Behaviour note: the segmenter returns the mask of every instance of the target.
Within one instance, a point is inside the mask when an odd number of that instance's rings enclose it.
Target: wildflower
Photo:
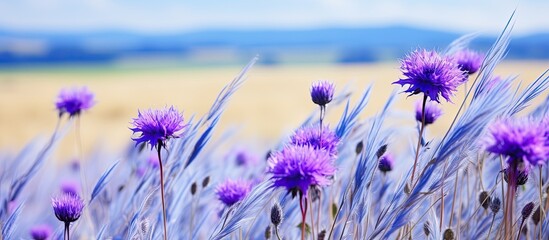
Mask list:
[[[94,94],[85,87],[80,88],[62,89],[57,98],[55,103],[56,107],[59,112],[59,116],[61,116],[65,113],[68,113],[70,118],[76,115],[79,115],[82,111],[90,109],[95,104],[94,99]]]
[[[439,95],[448,101],[451,102],[450,98],[464,80],[464,74],[458,67],[457,63],[451,57],[443,56],[434,51],[420,50],[416,50],[401,61],[401,70],[405,78],[400,79],[392,84],[409,85],[409,89],[404,90],[412,95],[422,93],[432,101],[439,102]]]
[[[523,163],[527,166],[537,166],[546,162],[549,156],[549,147],[547,137],[545,136],[548,126],[542,123],[534,121],[530,119],[504,119],[494,122],[489,128],[490,138],[486,140],[487,151],[497,154],[503,155],[508,157],[508,164],[518,166]]]
[[[379,158],[379,162],[378,166],[379,170],[385,174],[388,172],[392,171],[394,162],[392,154],[386,153]]]
[[[307,146],[288,145],[283,150],[272,155],[268,162],[269,167],[267,171],[273,175],[274,185],[278,187],[284,187],[289,191],[299,191],[302,195],[307,196],[307,192],[310,187],[315,185],[322,186],[326,186],[331,183],[331,179],[336,171],[334,164],[328,152],[323,149],[316,149],[311,146]]]
[[[177,138],[181,135],[177,133],[187,126],[183,124],[184,118],[180,112],[172,106],[169,108],[166,107],[162,109],[149,109],[142,112],[138,110],[138,117],[133,119],[134,128],[130,129],[135,133],[142,133],[138,138],[131,138],[136,141],[136,145],[145,142],[151,144],[151,149],[155,147],[163,147],[166,145],[166,141],[172,138]]]
[[[78,194],[80,190],[80,186],[78,182],[71,180],[66,180],[61,183],[61,191],[66,194],[71,194],[76,195]]]
[[[246,197],[250,191],[252,187],[252,183],[247,181],[241,180],[234,180],[228,179],[219,185],[216,189],[216,194],[219,200],[229,207],[240,201]]]
[[[336,136],[335,132],[331,130],[328,126],[322,127],[322,131],[316,127],[311,126],[307,127],[303,127],[299,129],[291,136],[290,143],[294,145],[301,146],[310,146],[316,149],[323,149],[327,151],[331,156],[335,157],[337,154],[337,147],[340,141],[340,139]]]
[[[30,234],[33,240],[45,240],[47,239],[52,235],[53,231],[49,225],[48,225],[42,224],[44,225],[39,225],[33,226],[30,230]]]
[[[255,164],[258,160],[257,157],[247,150],[241,149],[242,150],[238,150],[235,157],[236,165],[241,166],[251,165]]]
[[[69,194],[64,194],[60,197],[52,199],[52,204],[56,217],[61,221],[67,224],[78,220],[81,214],[84,207],[84,203],[82,199],[76,194],[68,193]]]
[[[459,69],[460,69],[464,72],[469,75],[476,73],[479,69],[482,63],[484,56],[481,54],[477,52],[470,50],[463,50],[454,54],[453,56],[458,65]]]
[[[318,81],[314,83],[313,83],[310,90],[311,94],[312,101],[316,104],[322,107],[331,102],[333,98],[335,87],[333,83],[326,81]]]
[[[428,125],[434,123],[442,114],[442,109],[438,107],[439,106],[435,104],[430,102],[426,102],[425,105],[425,125]],[[419,102],[416,102],[415,111],[415,120],[421,123],[422,121],[422,110],[423,106],[421,101],[417,101]]]

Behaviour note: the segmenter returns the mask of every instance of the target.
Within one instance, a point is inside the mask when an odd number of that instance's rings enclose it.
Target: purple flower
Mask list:
[[[80,184],[76,181],[70,180],[66,180],[61,183],[61,191],[65,194],[71,194],[76,195],[79,193],[80,189]]]
[[[94,99],[94,94],[85,87],[80,88],[62,89],[58,96],[55,104],[60,116],[61,116],[65,113],[68,113],[70,117],[80,114],[83,111],[91,108],[95,104]]]
[[[327,126],[322,126],[322,132],[320,132],[320,128],[315,126],[309,126],[307,127],[303,127],[299,129],[291,136],[290,143],[294,145],[301,146],[311,146],[315,149],[323,149],[327,151],[332,157],[336,156],[338,152],[337,147],[340,141],[334,132]]]
[[[136,145],[147,141],[151,146],[151,149],[156,146],[161,147],[165,146],[167,140],[171,138],[178,138],[180,133],[177,133],[187,126],[183,124],[184,118],[180,112],[172,106],[169,108],[166,107],[162,109],[149,109],[142,112],[138,110],[138,117],[133,119],[134,128],[129,128],[135,133],[141,132],[140,136],[136,138],[132,138],[136,143]]]
[[[497,154],[508,156],[508,163],[515,165],[524,162],[526,166],[530,165],[535,166],[543,164],[549,159],[549,148],[547,134],[549,126],[541,121],[537,122],[532,119],[504,119],[494,122],[489,128],[489,137],[486,141],[486,145],[487,151]]]
[[[59,198],[52,198],[52,204],[54,212],[57,218],[61,221],[66,223],[70,223],[78,220],[81,214],[84,207],[84,203],[82,199],[77,195],[70,193],[61,195]]]
[[[326,186],[331,184],[331,179],[336,171],[332,158],[326,150],[322,149],[317,149],[308,145],[304,146],[288,145],[282,150],[272,155],[268,162],[268,172],[273,175],[274,185],[278,187],[284,187],[289,191],[293,192],[299,190],[303,195],[307,196],[308,189],[312,186]]]
[[[229,207],[240,201],[246,197],[250,191],[252,187],[252,183],[248,181],[240,180],[235,180],[227,179],[226,181],[218,185],[216,189],[216,194],[219,200]]]
[[[438,107],[438,105],[431,102],[426,102],[425,107],[425,125],[431,124],[435,122],[442,114],[442,109]],[[415,116],[416,120],[421,123],[422,121],[422,101],[418,101],[417,103],[416,101]]]
[[[388,153],[386,153],[380,157],[378,167],[381,172],[385,173],[393,170],[394,160],[392,155]]]
[[[51,236],[53,232],[50,226],[49,225],[41,224],[43,225],[39,225],[33,226],[30,230],[30,234],[33,240],[44,240],[48,239]]]
[[[326,81],[318,81],[313,83],[310,90],[311,94],[312,101],[316,104],[320,106],[324,106],[332,101],[334,93],[335,87],[333,83]]]
[[[241,166],[253,165],[253,164],[257,163],[258,159],[257,156],[256,156],[250,152],[244,149],[240,149],[242,150],[238,150],[236,153],[235,159],[236,165]]]
[[[477,52],[469,50],[463,50],[454,54],[453,56],[458,65],[459,68],[464,72],[470,75],[476,73],[479,69],[481,65],[484,58],[485,57],[481,54]]]
[[[430,100],[439,102],[439,95],[451,102],[450,98],[457,89],[460,84],[464,82],[464,74],[458,67],[457,63],[450,57],[439,55],[436,51],[416,50],[401,61],[401,70],[405,78],[398,80],[392,84],[409,85],[409,88],[405,91],[411,95],[423,93],[430,98]]]

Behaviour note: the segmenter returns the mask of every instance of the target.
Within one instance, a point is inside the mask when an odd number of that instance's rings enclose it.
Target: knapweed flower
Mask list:
[[[150,144],[152,148],[165,146],[167,140],[171,138],[179,138],[179,133],[186,125],[183,124],[184,118],[180,112],[172,106],[172,107],[160,109],[150,109],[142,111],[138,111],[138,117],[133,119],[134,128],[130,128],[134,133],[141,133],[137,138],[132,138],[136,143],[136,145],[145,142]]]
[[[59,198],[52,198],[52,204],[55,215],[59,220],[67,224],[78,220],[81,214],[84,207],[84,203],[82,199],[77,195],[70,193],[61,195]]]
[[[508,163],[513,164],[524,163],[528,166],[536,166],[545,163],[549,157],[549,147],[546,133],[549,126],[531,119],[502,119],[493,123],[489,128],[489,137],[486,141],[486,147],[487,151],[497,154],[503,155],[508,157]]]
[[[247,166],[252,165],[258,162],[258,157],[249,151],[244,149],[241,149],[236,151],[235,160],[236,165],[241,166]]]
[[[467,74],[472,74],[476,73],[479,69],[482,63],[484,56],[481,54],[477,52],[471,50],[465,49],[467,50],[462,50],[457,52],[453,56],[458,65],[458,66],[461,70]]]
[[[331,184],[331,180],[336,171],[332,158],[327,150],[321,149],[316,149],[312,146],[306,145],[307,146],[288,145],[279,152],[274,153],[268,161],[268,172],[272,174],[272,178],[276,187],[283,187],[292,192],[300,191],[305,197],[310,186],[326,186]]]
[[[95,103],[94,100],[94,94],[85,87],[80,88],[62,89],[58,96],[55,104],[60,116],[61,116],[65,113],[68,113],[70,117],[80,114],[82,111],[90,109]]]
[[[441,108],[436,104],[430,102],[426,102],[425,107],[425,125],[428,125],[434,123],[443,113]],[[416,101],[415,112],[415,120],[421,123],[422,121],[422,107],[423,109],[422,101],[418,101],[417,103]]]
[[[390,171],[392,171],[394,163],[393,157],[390,153],[386,153],[380,157],[378,167],[381,172],[386,173]]]
[[[306,127],[303,127],[299,129],[291,136],[290,141],[291,144],[299,146],[311,146],[315,149],[323,149],[327,151],[332,157],[336,156],[338,151],[337,148],[340,141],[335,132],[331,130],[328,126],[322,126],[322,132],[320,132],[320,128],[315,126],[310,126]]]
[[[61,186],[61,191],[66,194],[72,194],[76,195],[78,194],[80,190],[80,186],[79,182],[72,180],[66,180],[62,182],[60,188]]]
[[[322,80],[313,83],[310,90],[311,94],[312,101],[316,104],[320,106],[324,106],[332,101],[334,93],[335,88],[334,84],[328,81],[324,81]]]
[[[411,95],[423,93],[433,101],[439,102],[439,95],[448,101],[451,102],[450,98],[457,89],[458,86],[464,82],[464,73],[459,68],[457,64],[452,57],[447,56],[443,56],[434,51],[420,50],[416,50],[401,61],[401,70],[405,78],[398,80],[392,84],[409,85],[409,88],[405,91]]]
[[[252,187],[252,183],[248,181],[242,180],[235,180],[227,179],[226,181],[218,185],[215,191],[217,196],[219,200],[229,207],[242,200],[247,196],[250,191]]]
[[[44,225],[37,225],[32,227],[29,232],[33,240],[45,240],[49,238],[52,234],[53,232],[52,228],[48,225]]]

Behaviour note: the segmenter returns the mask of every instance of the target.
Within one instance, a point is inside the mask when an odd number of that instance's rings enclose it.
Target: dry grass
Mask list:
[[[21,70],[0,72],[0,148],[14,151],[38,135],[48,136],[53,129],[57,116],[53,103],[60,87],[87,85],[96,94],[97,104],[92,110],[83,115],[82,128],[85,149],[89,150],[96,143],[113,148],[118,148],[129,142],[130,133],[128,129],[131,118],[136,116],[138,108],[160,107],[173,104],[183,111],[187,119],[193,114],[199,116],[205,113],[222,87],[238,73],[239,67],[228,67],[224,68],[208,68],[148,70],[141,69],[115,70],[109,69],[68,71],[46,70],[25,71]],[[366,109],[366,114],[373,114],[379,109],[395,86],[390,84],[400,76],[397,63],[380,63],[361,65],[333,65],[254,67],[250,73],[247,81],[233,97],[220,123],[220,128],[231,126],[239,126],[237,134],[240,138],[270,142],[286,134],[301,123],[315,107],[309,99],[308,89],[312,80],[327,79],[335,81],[339,90],[349,83],[356,97],[370,83],[374,84],[372,100]],[[500,65],[496,73],[503,75],[520,74],[519,79],[529,83],[549,66],[548,62],[507,62]],[[445,130],[458,104],[443,103],[446,114],[440,122],[434,125],[432,131],[439,132]],[[414,99],[408,99],[403,95],[399,95],[396,107],[411,113]],[[341,109],[335,109],[331,115],[332,125],[336,125],[335,118],[341,113]],[[460,92],[455,102],[459,103],[464,95]],[[65,148],[73,147],[71,143],[64,142]],[[74,141],[72,135],[65,141]]]

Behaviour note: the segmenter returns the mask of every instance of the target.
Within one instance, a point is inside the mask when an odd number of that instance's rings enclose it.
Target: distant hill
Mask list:
[[[0,31],[0,66],[23,65],[41,63],[51,64],[73,62],[80,63],[84,62],[105,63],[135,58],[147,59],[147,57],[160,56],[178,61],[192,61],[199,58],[205,63],[218,61],[231,62],[239,62],[257,54],[262,55],[264,64],[276,64],[296,61],[300,62],[319,61],[342,62],[361,62],[389,60],[401,57],[407,52],[418,47],[442,49],[453,40],[459,37],[458,33],[399,26],[375,28],[332,28],[301,30],[210,30],[158,35],[151,35],[117,31],[59,33]],[[507,58],[520,59],[549,59],[549,33],[541,33],[512,39]],[[487,50],[496,37],[483,36],[476,38],[471,47],[478,50]]]

